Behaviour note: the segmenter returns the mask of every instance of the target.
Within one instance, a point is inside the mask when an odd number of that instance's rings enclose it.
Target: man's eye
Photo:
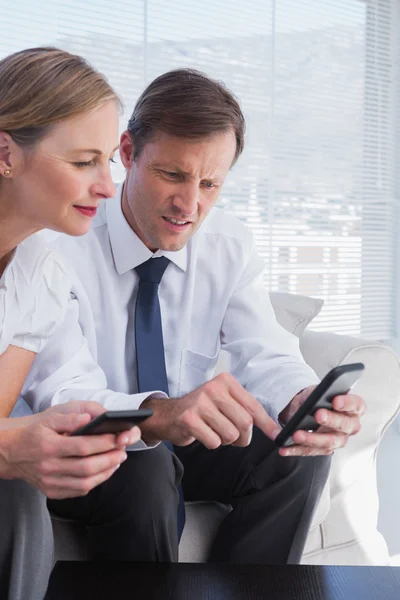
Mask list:
[[[206,188],[211,189],[215,188],[216,186],[216,184],[212,182],[203,182],[203,184]]]
[[[170,172],[164,171],[165,175],[171,178],[175,179],[179,178],[179,173],[174,172]]]

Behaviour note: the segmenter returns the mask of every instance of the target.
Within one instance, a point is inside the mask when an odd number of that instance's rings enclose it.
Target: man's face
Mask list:
[[[177,138],[161,132],[145,145],[136,160],[133,159],[134,150],[128,131],[122,134],[120,148],[121,158],[127,172],[122,199],[122,208],[124,215],[131,227],[146,246],[152,251],[159,249],[170,251],[180,250],[199,227],[216,202],[225,179],[234,158],[236,147],[234,131],[230,131],[194,141]]]

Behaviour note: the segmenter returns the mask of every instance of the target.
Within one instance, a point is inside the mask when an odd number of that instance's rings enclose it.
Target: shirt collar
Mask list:
[[[121,275],[133,269],[147,260],[152,257],[165,256],[183,271],[187,270],[187,249],[186,244],[181,250],[173,252],[159,250],[154,253],[149,250],[130,227],[123,214],[121,204],[123,184],[118,187],[116,196],[105,201],[106,212],[106,217],[113,256],[117,272]]]

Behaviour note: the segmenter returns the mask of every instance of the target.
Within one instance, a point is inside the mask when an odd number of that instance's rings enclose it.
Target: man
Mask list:
[[[75,269],[75,303],[66,322],[38,359],[26,388],[26,397],[36,409],[50,402],[62,402],[71,397],[57,381],[57,374],[78,371],[77,388],[82,388],[85,377],[82,357],[87,349],[76,331],[77,313],[91,350],[104,370],[109,388],[130,394],[147,391],[147,399],[133,396],[116,404],[89,388],[86,397],[101,401],[110,408],[152,407],[155,415],[142,425],[142,439],[151,445],[167,439],[174,444],[175,456],[161,443],[149,451],[135,453],[126,461],[138,484],[129,506],[137,516],[137,558],[143,560],[177,560],[176,504],[167,501],[179,480],[169,466],[178,456],[184,467],[183,489],[186,500],[216,500],[231,504],[233,509],[221,526],[209,557],[214,561],[277,563],[299,562],[312,516],[328,474],[330,454],[359,429],[364,402],[354,394],[334,399],[335,412],[320,410],[316,419],[325,428],[316,433],[296,432],[295,446],[277,451],[272,440],[317,383],[317,377],[301,358],[297,340],[277,324],[267,293],[260,280],[263,267],[250,233],[236,218],[213,208],[230,167],[235,163],[243,149],[244,119],[237,101],[223,85],[195,71],[181,69],[163,75],[150,84],[139,99],[119,146],[127,176],[116,197],[100,206],[91,232],[78,239],[62,237],[55,243]],[[76,499],[52,503],[52,509],[62,515],[78,517],[89,510],[85,500]],[[212,378],[220,349],[229,352],[232,372]],[[169,394],[170,399],[150,394],[152,388]],[[110,556],[125,556],[110,545]]]

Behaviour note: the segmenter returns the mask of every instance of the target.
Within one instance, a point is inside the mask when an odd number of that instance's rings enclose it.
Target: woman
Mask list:
[[[118,115],[121,102],[106,80],[81,58],[54,48],[35,48],[16,53],[0,61],[0,381],[0,531],[0,598],[43,598],[51,566],[52,536],[44,495],[60,498],[82,495],[109,477],[126,457],[124,447],[139,440],[140,434],[138,427],[117,437],[108,435],[77,438],[64,436],[104,410],[99,404],[91,402],[72,402],[30,417],[7,419],[19,394],[36,354],[41,351],[57,325],[62,322],[70,294],[70,283],[64,266],[57,254],[47,248],[35,233],[45,228],[73,235],[86,234],[100,201],[115,194],[109,166],[118,147]],[[26,524],[26,529],[15,530],[10,526],[16,513]],[[26,540],[38,539],[35,548]]]

